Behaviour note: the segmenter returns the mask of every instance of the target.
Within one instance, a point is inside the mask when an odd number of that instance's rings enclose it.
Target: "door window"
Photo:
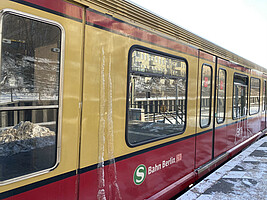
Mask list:
[[[57,152],[58,134],[59,95],[60,73],[61,37],[62,33],[59,27],[43,20],[34,19],[7,12],[2,15],[1,40],[1,59],[0,78],[1,78],[0,93],[0,181],[3,181],[45,170],[53,168],[57,164],[58,158]]]
[[[200,114],[200,126],[203,128],[209,126],[209,125],[211,121],[211,110],[212,92],[212,70],[211,66],[204,64],[202,67],[201,89],[201,98],[200,109],[201,107]]]
[[[233,102],[233,119],[238,119],[247,115],[247,106],[248,82],[248,77],[244,75],[239,74],[235,74],[234,77],[234,83]]]
[[[225,119],[225,112],[226,94],[226,71],[223,69],[219,69],[218,78],[217,98],[217,108],[216,115],[217,123],[223,123]]]

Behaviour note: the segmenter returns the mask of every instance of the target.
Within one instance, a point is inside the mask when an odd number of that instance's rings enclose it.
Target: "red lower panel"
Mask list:
[[[104,167],[104,171],[97,169],[80,174],[80,191],[79,196],[81,200],[90,199],[95,199],[99,196],[104,196],[108,199],[145,199],[157,193],[188,174],[194,171],[194,146],[195,148],[194,138],[185,140],[144,153],[116,162],[116,166],[113,164]],[[143,182],[139,185],[134,184],[134,177],[135,171],[142,163],[146,168],[146,175]],[[142,172],[140,169],[138,176],[142,178]],[[178,184],[176,188],[180,188]],[[100,181],[103,180],[105,184]]]
[[[77,176],[73,176],[68,178],[40,187],[22,193],[5,199],[6,200],[76,200],[77,198]]]
[[[264,130],[266,127],[266,118],[265,113],[262,113],[261,120],[261,130]]]
[[[214,157],[216,157],[223,153],[224,152],[226,152],[227,148],[227,135],[229,127],[225,126],[220,128],[219,128],[215,130],[214,147]]]
[[[261,129],[260,125],[261,123],[260,117],[255,116],[255,117],[250,119],[244,120],[242,120],[237,123],[227,126],[227,140],[228,144],[227,146],[227,150],[231,150],[230,149],[244,141],[260,131]]]
[[[160,200],[164,200],[173,198],[174,196],[178,194],[178,192],[183,190],[191,184],[195,182],[197,177],[197,174],[194,172],[193,172],[180,179],[169,186],[165,188],[159,192],[147,199],[148,200],[153,200],[155,199]]]
[[[212,141],[213,133],[214,132],[210,131],[209,132],[196,136],[196,168],[197,168],[204,164],[212,159]]]
[[[92,169],[79,175],[79,200],[91,199],[95,199],[103,197],[107,199],[143,199],[151,197],[156,198],[166,197],[174,191],[178,193],[188,184],[195,180],[194,173],[195,160],[198,167],[206,163],[211,159],[212,147],[212,131],[171,144],[156,147],[122,157],[116,159],[116,164],[111,164],[107,165],[103,168]],[[5,200],[73,200],[78,199],[78,176],[72,176],[43,186],[38,187],[38,183],[28,186],[24,193],[21,189],[14,190],[15,195],[18,191],[22,193],[8,198]],[[241,121],[228,126],[216,129],[215,134],[215,157],[239,144],[261,130],[261,117],[255,117],[255,118]],[[231,156],[238,150],[238,149],[231,153]],[[142,171],[146,167],[146,173]]]
[[[260,116],[256,116],[250,119],[248,119],[247,130],[248,128],[248,135],[250,136],[255,134],[256,133],[260,132],[262,130],[261,125],[261,118]]]

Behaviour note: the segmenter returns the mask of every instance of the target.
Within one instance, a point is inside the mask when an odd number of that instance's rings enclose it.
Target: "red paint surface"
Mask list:
[[[107,199],[113,199],[119,195],[121,195],[122,199],[142,199],[150,197],[186,175],[194,171],[194,138],[191,138],[186,140],[141,154],[131,158],[117,162],[116,164],[117,174],[116,178],[119,190],[120,191],[116,193],[114,182],[114,165],[105,166],[105,188],[104,188]],[[100,169],[87,172],[80,175],[80,192],[79,196],[81,200],[88,199],[95,199],[98,191],[97,172]],[[135,185],[133,181],[133,175],[135,170],[140,164],[144,164],[148,170],[149,166],[155,166],[155,164],[162,164],[162,160],[169,160],[172,156],[173,158],[182,153],[182,160],[179,161],[164,168],[151,174],[147,174],[144,182],[140,185]],[[113,193],[111,193],[109,187],[113,188]]]
[[[79,176],[73,176],[47,185],[33,189],[29,191],[4,199],[6,200],[73,200],[77,199],[77,177]]]
[[[159,200],[163,200],[170,199],[177,195],[180,191],[184,190],[189,185],[195,182],[197,177],[197,175],[195,171],[194,171],[184,177],[173,183],[169,186],[160,191],[154,195],[148,198],[147,200],[152,200],[156,199]]]
[[[218,58],[218,64],[223,65],[230,68],[238,70],[243,72],[250,73],[251,71],[251,69],[247,68],[237,64],[230,62],[220,58]]]
[[[255,117],[250,119],[244,119],[236,123],[229,126],[227,126],[227,150],[229,150],[239,144],[243,142],[255,134],[259,132],[261,127],[260,128],[261,123],[260,118],[259,116],[255,115]]]
[[[249,117],[247,126],[248,132],[248,133],[250,136],[255,134],[261,131],[262,130],[261,125],[261,116],[257,114],[252,118],[250,118]]]
[[[166,47],[189,54],[189,55],[198,56],[197,53],[197,49],[191,47],[159,36],[128,24],[102,15],[89,10],[87,10],[86,13],[86,18],[87,22],[96,25],[115,31],[124,35],[140,39],[144,41],[156,44],[161,46]]]
[[[215,56],[212,55],[208,53],[201,51],[199,51],[199,58],[211,61],[211,62],[215,63]]]
[[[262,130],[266,128],[266,123],[265,120],[266,122],[266,117],[264,111],[261,116],[261,130]]]
[[[226,127],[219,128],[215,130],[214,141],[214,157],[216,157],[223,153],[227,151],[227,134],[229,127],[225,126]]]
[[[196,149],[195,168],[197,168],[209,161],[211,160],[212,156],[212,143],[213,131],[209,131],[209,132],[196,136]]]
[[[83,12],[83,11],[82,7],[77,6],[67,2],[63,0],[55,0],[51,1],[45,0],[25,0],[23,1],[28,2],[42,7],[50,9],[54,11],[56,11],[60,13],[65,14],[72,17],[82,20]]]

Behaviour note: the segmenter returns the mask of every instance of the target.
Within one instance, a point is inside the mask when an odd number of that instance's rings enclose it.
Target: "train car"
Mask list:
[[[266,128],[266,90],[267,70],[177,26],[127,1],[121,0],[1,0],[0,5],[1,64],[0,71],[0,199],[10,200],[49,199],[63,200],[106,199],[168,199],[180,192],[263,135]]]

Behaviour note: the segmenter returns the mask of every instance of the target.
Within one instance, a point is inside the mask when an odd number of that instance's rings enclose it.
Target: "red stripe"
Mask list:
[[[78,176],[76,175],[77,176],[70,177],[50,184],[30,190],[5,199],[6,200],[36,200],[51,200],[72,200],[77,199],[77,181]]]
[[[214,63],[215,63],[215,56],[212,55],[208,53],[201,51],[200,52],[199,57],[203,59],[208,60]]]
[[[124,35],[140,39],[147,42],[155,44],[161,46],[173,49],[187,54],[192,55],[197,57],[197,49],[193,48],[189,46],[185,45],[179,43],[159,36],[141,29],[137,28],[133,26],[117,20],[103,16],[92,11],[87,10],[86,13],[86,18],[87,22],[115,31]]]
[[[227,61],[223,59],[219,58],[218,60],[218,64],[223,65],[227,67],[235,69],[246,73],[250,73],[251,71],[251,69],[247,68],[237,64],[233,63],[229,61]]]
[[[83,12],[83,11],[82,7],[80,7],[64,1],[65,0],[29,0],[25,0],[25,2],[27,2],[43,7],[69,16],[82,20]]]

